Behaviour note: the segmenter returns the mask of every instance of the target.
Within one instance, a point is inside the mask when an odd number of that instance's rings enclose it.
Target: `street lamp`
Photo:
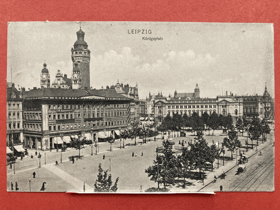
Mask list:
[[[29,178],[29,190],[31,193],[31,178]]]
[[[91,146],[91,157],[93,154],[93,130],[91,130],[92,143]]]
[[[62,148],[63,144],[62,143],[61,150],[61,154],[60,161],[62,164]],[[62,141],[63,141],[63,134],[61,132],[60,136]]]

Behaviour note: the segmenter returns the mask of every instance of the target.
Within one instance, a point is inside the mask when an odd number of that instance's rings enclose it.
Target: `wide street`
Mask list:
[[[42,152],[41,168],[38,168],[38,158],[27,158],[21,161],[17,160],[22,167],[16,165],[16,174],[8,166],[7,189],[11,191],[11,182],[18,183],[19,191],[40,191],[43,182],[46,182],[46,192],[57,191],[62,192],[69,191],[82,192],[85,188],[85,192],[93,192],[94,184],[97,178],[99,162],[104,170],[108,170],[112,175],[113,183],[117,177],[119,177],[118,188],[118,192],[143,192],[149,188],[153,187],[157,187],[157,183],[151,181],[145,172],[145,169],[152,165],[156,155],[155,151],[157,146],[162,146],[161,140],[147,142],[147,144],[139,144],[142,140],[138,139],[138,145],[134,146],[134,140],[125,140],[126,145],[125,149],[119,149],[120,143],[118,139],[112,146],[113,152],[109,151],[110,144],[106,143],[100,143],[98,154],[95,156],[95,147],[93,147],[93,155],[91,155],[91,145],[81,150],[82,159],[76,160],[74,164],[69,161],[69,156],[78,155],[79,150],[71,150],[62,153],[64,162],[60,163],[60,158],[61,152],[51,151],[53,152],[46,152],[46,163]],[[271,168],[271,163],[274,159],[273,147],[269,137],[267,142],[263,144],[259,141],[259,148],[267,146],[263,151],[263,156],[252,156],[247,164],[247,169],[246,173],[236,176],[231,174],[237,173],[235,168],[227,172],[226,180],[218,180],[216,184],[206,185],[213,180],[213,176],[223,170],[227,171],[231,166],[236,164],[236,159],[230,161],[228,157],[230,157],[230,152],[226,151],[224,160],[215,161],[213,172],[207,172],[207,178],[204,182],[206,187],[201,191],[218,191],[222,181],[229,184],[222,183],[224,187],[224,191],[229,190],[253,190],[253,188],[247,188],[252,185],[256,187],[259,183],[258,190],[268,190],[267,186],[273,186],[271,182],[271,173],[266,172],[262,173],[269,166],[269,172]],[[189,191],[196,192],[204,186],[201,181],[193,180],[188,180],[193,184],[183,189],[177,186],[170,189],[171,192],[187,192]],[[204,135],[209,145],[212,141],[221,143],[226,136],[219,131],[215,131],[215,136]],[[190,133],[185,137],[174,137],[175,144],[177,147],[180,140],[193,141],[194,136]],[[243,145],[247,138],[244,133],[244,137],[238,136]],[[261,178],[253,183],[246,183],[254,179],[260,176]],[[36,172],[36,178],[31,178],[33,172]],[[132,158],[132,152],[138,156]],[[244,185],[242,181],[247,184],[247,186],[241,189]],[[55,165],[55,161],[59,161],[59,165]],[[254,153],[250,149],[247,153]],[[256,173],[260,175],[252,177]],[[242,149],[245,153],[246,149]],[[262,167],[258,167],[260,163]],[[250,179],[246,177],[250,175]],[[262,177],[265,177],[264,182]]]

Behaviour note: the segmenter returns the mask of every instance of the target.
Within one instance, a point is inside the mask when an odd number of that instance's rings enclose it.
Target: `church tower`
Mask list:
[[[73,73],[72,78],[78,76],[79,73],[79,75],[80,80],[76,81],[81,83],[76,85],[72,86],[73,89],[81,88],[82,89],[90,89],[90,51],[87,44],[84,40],[85,33],[81,29],[76,33],[77,35],[77,40],[74,44],[74,48],[71,49],[72,55],[73,68]],[[74,74],[74,70],[76,70],[79,68],[79,72],[77,75],[77,70]],[[73,80],[75,81],[72,81],[72,85],[76,83],[73,83],[77,80]]]
[[[41,88],[49,88],[50,86],[50,75],[48,69],[46,68],[47,66],[46,62],[45,64],[44,62],[43,67],[44,67],[41,72],[41,77],[40,84]]]
[[[194,90],[194,98],[200,98],[200,90],[198,86],[198,84],[196,84],[196,86]]]

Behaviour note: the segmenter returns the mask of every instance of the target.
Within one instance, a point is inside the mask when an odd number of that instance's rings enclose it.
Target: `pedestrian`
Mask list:
[[[105,154],[103,154],[103,161],[105,158]]]
[[[143,155],[143,151],[141,155],[142,157]]]
[[[42,186],[40,190],[40,191],[44,191],[46,189],[45,186],[46,182],[43,182]]]
[[[37,156],[37,150],[35,153],[35,156]]]
[[[135,157],[137,157],[137,151],[135,154]]]
[[[75,160],[73,156],[72,158],[72,164],[76,163],[75,162]]]
[[[181,143],[179,139],[179,141],[179,146]]]
[[[10,163],[10,169],[12,169],[12,163]]]
[[[13,183],[11,181],[11,190],[13,190]]]
[[[23,160],[23,154],[21,154],[21,160]]]
[[[134,157],[134,152],[132,152],[132,157]]]
[[[33,178],[36,178],[36,172],[33,172]]]
[[[223,187],[224,186],[220,185],[220,191],[223,191]]]
[[[57,164],[55,165],[58,165],[58,161],[54,162]]]
[[[18,185],[17,181],[16,183],[15,181],[15,188],[17,192],[19,190]]]

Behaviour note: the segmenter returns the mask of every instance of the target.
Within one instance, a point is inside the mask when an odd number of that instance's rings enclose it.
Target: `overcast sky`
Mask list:
[[[197,82],[199,86],[201,97],[215,97],[223,93],[227,90],[239,95],[263,94],[266,81],[270,93],[274,96],[274,63],[273,40],[273,25],[271,24],[187,23],[111,22],[81,22],[82,29],[85,33],[85,40],[88,44],[91,54],[90,68],[91,86],[98,89],[107,85],[116,84],[117,80],[125,84],[133,86],[138,82],[139,96],[143,100],[150,92],[156,94],[160,91],[166,96],[175,92],[193,92]],[[7,82],[13,81],[18,86],[27,88],[40,87],[40,75],[45,61],[53,83],[58,68],[70,77],[72,73],[71,49],[77,38],[76,34],[80,26],[78,22],[14,22],[9,24],[8,31],[8,59]],[[151,30],[151,34],[131,34],[133,29]],[[143,40],[142,37],[158,37],[163,39],[157,41]]]

